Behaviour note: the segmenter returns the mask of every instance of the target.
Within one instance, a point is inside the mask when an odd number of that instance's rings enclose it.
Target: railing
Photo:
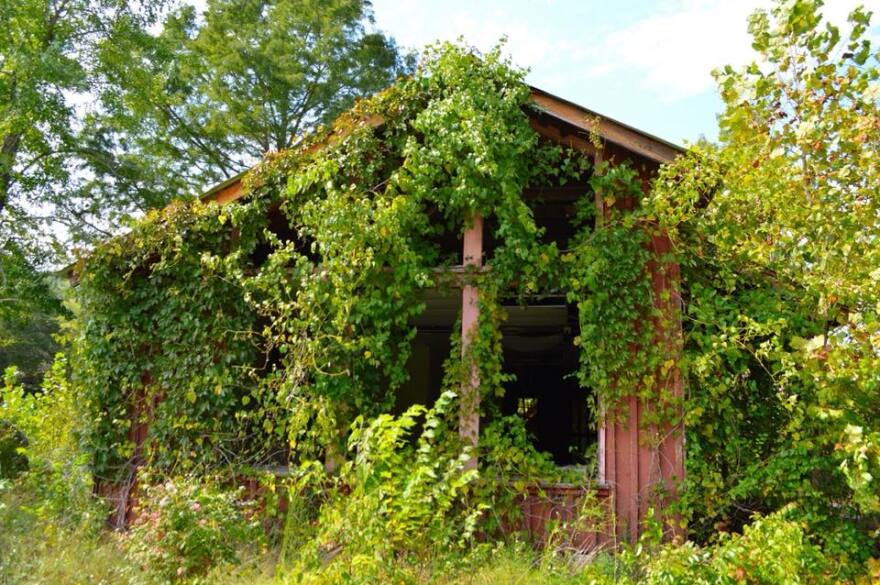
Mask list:
[[[613,504],[610,487],[603,485],[583,485],[560,483],[543,483],[527,487],[522,497],[523,527],[538,546],[564,550],[581,554],[589,554],[613,548],[616,542],[613,518]]]

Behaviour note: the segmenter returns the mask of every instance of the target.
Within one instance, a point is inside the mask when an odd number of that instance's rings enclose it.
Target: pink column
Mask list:
[[[660,316],[656,321],[658,340],[667,350],[671,359],[675,360],[675,365],[667,370],[658,372],[658,382],[664,390],[664,395],[669,396],[674,406],[675,418],[666,421],[657,431],[658,446],[656,456],[658,473],[655,481],[662,482],[664,497],[659,506],[664,507],[677,499],[679,485],[685,478],[685,444],[682,401],[684,396],[683,380],[678,364],[681,357],[683,337],[681,323],[680,267],[668,257],[672,250],[672,243],[666,234],[657,234],[652,239],[652,250],[654,254],[654,261],[651,267],[656,306],[659,310]],[[687,534],[680,517],[668,517],[667,522],[667,533],[673,537],[683,537]]]
[[[649,506],[660,512],[676,498],[678,486],[684,478],[684,437],[680,404],[676,404],[675,417],[659,427],[643,425],[643,420],[655,410],[669,405],[651,403],[628,395],[614,404],[603,405],[599,431],[599,450],[600,480],[608,485],[612,494],[618,538],[632,542],[637,539]],[[653,394],[668,396],[674,401],[680,401],[683,395],[683,384],[678,364],[681,351],[680,277],[678,264],[668,258],[672,244],[664,233],[652,234],[649,246],[652,256],[648,266],[648,275],[652,281],[655,305],[661,317],[644,319],[640,326],[654,328],[656,343],[661,344],[675,363],[671,368],[657,370],[657,382],[663,390]],[[684,536],[680,518],[666,518],[667,537]],[[597,227],[609,213],[600,194],[596,193]],[[632,200],[620,200],[614,206],[620,209],[631,209],[636,203]],[[645,178],[645,189],[651,188]],[[595,164],[602,161],[598,156]]]
[[[606,417],[600,431],[605,454],[600,455],[601,475],[613,492],[618,538],[634,542],[640,534],[640,526],[650,506],[658,513],[676,499],[678,487],[685,475],[684,436],[680,404],[675,404],[675,416],[660,426],[645,426],[641,421],[652,412],[670,405],[649,402],[629,395],[613,405],[607,405]],[[670,242],[664,234],[653,236],[650,247],[654,256],[648,267],[654,290],[655,305],[661,316],[655,319],[645,319],[640,326],[655,328],[657,344],[662,344],[676,365],[657,372],[657,383],[663,391],[653,392],[654,396],[669,396],[672,401],[678,401],[684,396],[681,374],[677,366],[681,350],[681,325],[678,266],[665,257],[670,251]],[[684,536],[680,518],[667,517],[666,533],[668,537]]]
[[[461,387],[459,422],[459,432],[463,440],[471,444],[476,450],[479,434],[480,411],[479,379],[475,364],[472,368],[470,379]],[[462,291],[462,354],[464,355],[476,331],[479,314],[478,299],[478,288],[466,282]],[[482,216],[475,214],[471,227],[465,230],[463,238],[463,265],[477,267],[482,266],[482,247],[483,225]],[[468,463],[468,468],[477,468],[476,452]]]

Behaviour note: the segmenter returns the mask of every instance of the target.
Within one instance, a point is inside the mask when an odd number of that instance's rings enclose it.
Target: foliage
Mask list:
[[[4,32],[0,42],[0,349],[0,368],[17,365],[32,388],[37,388],[57,348],[51,336],[57,327],[54,318],[61,310],[48,270],[64,255],[58,244],[60,233],[75,238],[93,229],[95,205],[99,205],[84,178],[95,154],[79,140],[76,113],[72,97],[90,89],[89,66],[97,41],[112,35],[113,23],[123,19],[145,26],[163,3],[150,1],[147,6],[114,0],[86,1],[24,0],[0,4],[0,26]],[[102,214],[123,207],[120,194],[100,202]]]
[[[251,502],[244,500],[242,489],[231,490],[215,483],[208,477],[167,480],[164,484],[145,485],[139,492],[139,512],[133,525],[123,539],[126,556],[133,567],[141,567],[145,581],[158,583],[177,582],[200,582],[200,578],[215,566],[238,564],[243,550],[252,547],[257,548],[263,539],[262,527]]]
[[[661,544],[662,527],[656,523],[647,525],[638,544],[624,551],[614,559],[600,559],[585,568],[581,577],[591,583],[645,583],[650,584],[683,583],[705,584],[728,583],[794,584],[799,583],[837,583],[840,575],[835,573],[835,567],[822,556],[820,549],[810,542],[799,523],[788,518],[786,510],[767,517],[755,517],[750,525],[745,527],[742,534],[720,534],[717,543],[702,548],[690,542],[679,544]]]
[[[62,518],[48,518],[35,512],[35,504],[39,501],[28,490],[12,485],[0,486],[0,582],[10,585],[23,585],[37,583],[68,584],[85,583],[97,585],[113,585],[126,582],[129,575],[127,564],[120,562],[124,554],[112,538],[103,537],[93,526],[72,526]]]
[[[560,258],[567,268],[562,277],[568,300],[577,305],[581,334],[574,342],[583,348],[580,354],[582,366],[578,373],[581,386],[600,389],[598,395],[606,405],[613,405],[622,398],[637,393],[647,399],[660,395],[655,378],[662,359],[669,359],[668,346],[658,342],[656,328],[644,326],[649,317],[656,317],[652,284],[647,275],[652,254],[648,244],[655,229],[644,223],[640,207],[643,196],[642,180],[631,166],[624,164],[608,167],[606,162],[592,177],[590,186],[603,197],[604,217],[596,218],[596,207],[591,200],[583,202],[576,221],[589,227],[589,220],[595,220],[595,228],[578,231],[570,250]],[[671,407],[671,398],[663,397]],[[667,415],[663,420],[676,420]],[[607,416],[615,416],[608,408]]]
[[[689,507],[696,534],[703,539],[718,526],[736,528],[753,511],[771,511],[796,501],[796,512],[830,551],[861,562],[877,542],[878,460],[880,335],[878,262],[880,253],[877,147],[880,140],[877,52],[868,39],[869,14],[859,8],[850,15],[848,36],[819,17],[820,2],[804,0],[776,4],[770,13],[759,11],[750,19],[750,32],[762,62],[738,71],[728,67],[715,73],[725,102],[719,146],[702,145],[661,172],[647,212],[671,234],[683,277],[685,332],[684,360],[689,396],[687,408]]]
[[[132,26],[148,26],[162,8],[163,2],[136,3],[113,0],[87,1],[24,0],[20,2],[4,2],[0,8],[0,24],[7,33],[0,42],[0,52],[3,56],[0,78],[0,243],[13,242],[25,249],[36,244],[45,255],[54,252],[48,245],[54,236],[45,228],[60,225],[73,232],[90,229],[89,223],[94,221],[95,204],[114,206],[106,199],[99,203],[89,185],[87,168],[101,160],[78,134],[77,112],[69,96],[88,92],[94,83],[89,66],[95,57],[96,46],[103,40],[114,39],[118,23],[125,21]],[[116,193],[116,205],[124,194]]]
[[[81,432],[89,426],[74,386],[68,379],[68,364],[64,354],[58,354],[39,391],[30,391],[20,384],[14,368],[8,368],[0,395],[0,428],[15,432],[17,447],[27,466],[11,480],[0,480],[0,582],[72,582],[85,558],[94,553],[96,561],[87,567],[96,581],[113,582],[122,573],[115,563],[117,555],[99,548],[96,542],[106,514],[104,506],[93,497],[91,477],[88,466],[88,454],[81,447]]]
[[[310,464],[303,467],[289,487],[292,501],[307,493],[321,494],[320,510],[312,519],[313,528],[295,538],[287,538],[285,556],[290,565],[290,574],[305,582],[395,582],[414,579],[418,573],[456,563],[461,555],[477,545],[475,538],[477,522],[486,505],[472,496],[472,485],[478,476],[476,469],[469,469],[470,448],[448,439],[456,432],[451,423],[455,396],[447,392],[429,409],[417,404],[399,416],[381,415],[369,422],[359,418],[355,423],[349,441],[351,457],[335,475],[328,475],[320,465]],[[286,521],[303,525],[304,519],[294,514]]]
[[[0,43],[0,204],[0,242],[14,241],[21,247],[41,250],[32,260],[67,256],[56,244],[104,237],[132,214],[165,205],[173,194],[185,195],[240,172],[269,150],[287,148],[318,123],[330,121],[356,98],[379,90],[410,70],[412,57],[400,54],[393,40],[373,30],[371,6],[359,0],[340,0],[332,2],[212,1],[200,21],[193,7],[174,1],[129,2],[118,0],[27,0],[2,4],[0,22],[8,33]]]
[[[818,549],[807,541],[800,525],[786,518],[784,513],[756,519],[739,535],[724,536],[718,544],[702,547],[692,544],[660,544],[656,531],[644,537],[638,546],[615,556],[601,554],[587,559],[558,553],[552,550],[538,551],[520,544],[499,544],[458,553],[456,562],[435,567],[416,567],[407,564],[407,558],[391,560],[385,574],[393,570],[400,579],[393,582],[483,585],[531,583],[543,585],[607,584],[728,583],[826,583],[845,582],[828,561],[820,557]],[[91,536],[67,535],[64,540],[48,542],[36,531],[28,533],[19,524],[15,533],[15,545],[33,543],[33,548],[16,558],[16,564],[0,565],[0,574],[11,584],[34,582],[109,584],[141,579],[143,574],[132,573],[115,539],[100,541]],[[250,558],[248,567],[218,566],[204,578],[204,582],[228,584],[312,583],[319,584],[340,583],[339,577],[325,567],[318,567],[305,573],[287,570],[284,565],[272,571],[275,558],[271,554]],[[867,573],[861,583],[871,583]]]
[[[81,431],[89,426],[74,387],[69,381],[67,360],[63,354],[58,354],[38,393],[30,393],[17,383],[15,368],[6,371],[0,402],[0,420],[22,436],[22,445],[19,450],[27,460],[27,470],[15,481],[32,494],[37,516],[46,519],[59,518],[70,524],[92,525],[101,518],[101,509],[91,497],[92,480],[88,467],[88,455],[81,447]]]
[[[239,173],[269,150],[287,148],[318,124],[329,121],[356,98],[377,91],[411,70],[411,56],[401,54],[393,40],[374,30],[370,5],[359,0],[311,2],[275,1],[212,1],[201,20],[193,7],[175,0],[5,0],[0,7],[0,25],[6,33],[0,40],[0,344],[5,355],[0,367],[17,364],[35,388],[57,349],[51,337],[56,328],[55,317],[62,313],[46,274],[71,260],[74,245],[89,247],[98,239],[110,237],[148,210],[165,206],[174,196],[192,196],[210,184]]]
[[[248,169],[266,153],[290,148],[318,125],[329,123],[358,98],[377,92],[412,70],[413,56],[400,53],[394,40],[375,30],[371,5],[363,0],[337,0],[317,2],[297,2],[286,0],[211,0],[201,15],[192,5],[184,4],[167,15],[159,35],[134,26],[120,40],[101,44],[98,74],[103,81],[101,96],[104,107],[89,123],[109,141],[118,140],[124,149],[127,163],[148,175],[160,176],[171,192],[195,192]]]
[[[628,556],[595,565],[593,581],[714,582],[852,579],[876,551],[878,516],[878,294],[877,121],[877,60],[865,38],[869,17],[856,10],[849,39],[818,19],[819,2],[797,0],[752,17],[751,29],[762,64],[717,73],[726,107],[719,146],[699,145],[663,170],[646,197],[643,177],[626,165],[591,169],[582,154],[541,141],[528,123],[528,86],[497,50],[483,56],[456,44],[430,48],[418,71],[282,152],[272,154],[245,178],[247,196],[233,207],[180,203],[150,216],[127,236],[107,243],[85,260],[79,295],[86,315],[73,357],[77,378],[98,421],[90,441],[97,472],[111,479],[143,458],[157,470],[218,468],[233,445],[250,464],[272,462],[267,452],[247,447],[272,445],[303,474],[292,489],[308,491],[296,509],[304,513],[327,490],[297,536],[295,575],[333,582],[350,577],[416,579],[446,560],[432,557],[423,535],[457,549],[473,535],[475,516],[517,472],[544,474],[546,460],[522,447],[522,428],[491,429],[477,446],[485,463],[477,479],[465,471],[455,433],[436,443],[426,422],[443,418],[421,408],[390,418],[394,392],[406,378],[406,364],[425,289],[450,285],[451,277],[480,287],[480,324],[465,349],[455,340],[446,368],[446,389],[458,389],[477,372],[482,397],[498,396],[510,379],[501,361],[502,302],[559,293],[578,305],[581,326],[579,382],[596,390],[596,413],[632,393],[658,407],[641,425],[668,423],[679,404],[665,383],[677,365],[687,379],[688,478],[680,509],[700,543],[673,547],[645,541]],[[545,240],[523,189],[590,178],[570,250]],[[495,243],[484,268],[451,275],[434,269],[461,262],[437,243],[460,237],[478,214],[486,220]],[[680,267],[683,346],[648,327],[678,312],[677,298],[653,298],[650,277],[663,277],[673,261]],[[131,443],[129,407],[134,404],[151,426],[143,454]],[[755,511],[767,515],[746,531]],[[493,418],[491,400],[483,400],[485,416]],[[670,252],[656,256],[667,236]]]
[[[249,449],[261,449],[257,437],[245,444],[242,439],[256,430],[249,424],[247,404],[251,383],[250,371],[257,357],[252,338],[253,313],[243,300],[243,291],[238,281],[251,264],[249,254],[256,244],[256,206],[224,210],[212,205],[178,203],[150,214],[125,237],[108,242],[89,257],[90,270],[83,275],[79,288],[86,320],[80,334],[90,342],[77,345],[73,361],[82,399],[88,402],[94,422],[89,440],[93,455],[93,468],[99,478],[115,480],[125,477],[140,456],[129,439],[133,404],[136,420],[150,420],[151,439],[143,456],[168,469],[195,459],[218,464],[228,460],[232,452],[243,463]]]
[[[423,310],[421,292],[441,283],[433,268],[446,262],[435,239],[446,232],[458,236],[476,212],[499,219],[490,272],[466,276],[481,281],[482,319],[465,361],[450,360],[447,386],[457,388],[470,363],[480,369],[481,392],[489,396],[503,391],[499,332],[501,295],[536,293],[552,286],[549,259],[559,256],[555,244],[544,244],[531,212],[520,196],[524,187],[581,176],[587,168],[583,155],[540,142],[523,110],[528,94],[522,75],[493,52],[481,61],[467,49],[452,45],[431,50],[418,74],[357,107],[325,132],[315,134],[296,149],[270,157],[247,178],[252,196],[232,207],[180,203],[147,217],[128,236],[104,244],[85,260],[78,292],[86,318],[77,347],[77,374],[99,423],[92,443],[98,475],[118,478],[137,454],[128,436],[127,406],[142,400],[141,415],[151,420],[146,460],[161,467],[218,463],[217,445],[231,437],[289,447],[294,461],[320,457],[331,459],[342,450],[350,424],[359,415],[376,415],[391,408],[395,389],[405,380],[413,317]],[[278,208],[287,226],[267,225],[267,213]],[[384,121],[378,129],[366,121],[378,116]],[[265,454],[255,453],[253,463],[266,462]],[[449,133],[450,126],[471,131]],[[429,209],[441,215],[430,222]]]

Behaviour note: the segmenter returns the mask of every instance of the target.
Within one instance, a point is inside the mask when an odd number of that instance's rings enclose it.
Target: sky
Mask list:
[[[372,0],[377,28],[393,36],[401,46],[417,50],[436,40],[455,40],[460,37],[483,52],[491,48],[504,36],[508,37],[505,51],[517,65],[530,69],[526,81],[539,88],[679,145],[704,137],[717,138],[716,114],[722,109],[710,71],[728,64],[741,67],[756,59],[747,30],[747,16],[756,9],[772,5],[768,0]],[[880,0],[826,0],[824,10],[826,18],[844,28],[849,10],[861,3],[880,17]]]

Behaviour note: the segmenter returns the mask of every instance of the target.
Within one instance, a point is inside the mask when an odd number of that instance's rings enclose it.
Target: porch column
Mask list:
[[[476,449],[479,435],[480,409],[479,381],[476,365],[473,365],[470,377],[462,386],[460,396],[459,430],[461,438],[475,448],[474,454],[466,466],[475,469],[477,465]],[[462,324],[461,339],[463,357],[476,331],[479,313],[477,287],[465,281],[462,291]],[[482,266],[482,252],[483,220],[479,214],[475,214],[471,226],[464,231],[463,240],[463,265],[477,267]]]
[[[613,489],[618,537],[633,543],[639,537],[641,525],[651,506],[659,514],[677,498],[678,486],[685,476],[683,416],[680,402],[683,395],[683,383],[678,364],[681,351],[681,325],[679,283],[679,267],[666,257],[671,251],[670,239],[661,234],[652,236],[650,248],[654,257],[648,267],[659,317],[644,320],[640,326],[655,328],[656,342],[664,347],[669,361],[656,372],[656,403],[629,396],[612,405],[606,405],[605,418],[600,429],[600,449],[605,453],[600,455],[600,477]],[[666,535],[669,539],[686,535],[680,518],[664,515]],[[663,409],[674,416],[660,425],[645,425],[643,420],[659,409]]]
[[[680,279],[680,267],[670,257],[673,248],[666,233],[654,232],[647,245],[652,257],[647,266],[648,275],[651,279],[657,317],[643,319],[639,326],[652,328],[655,332],[655,342],[664,348],[668,361],[656,371],[657,403],[651,403],[631,394],[612,404],[600,405],[602,418],[599,429],[599,479],[612,490],[618,539],[635,543],[641,532],[641,526],[651,506],[659,514],[677,498],[679,485],[685,477],[683,413],[681,409],[683,382],[679,366],[682,345]],[[671,538],[686,536],[681,518],[664,516],[666,537]],[[611,212],[606,207],[601,193],[597,191],[595,199],[597,229]],[[659,409],[664,410],[673,417],[659,425],[645,425],[644,420]],[[637,203],[632,198],[616,201],[613,207],[623,210],[633,209]],[[650,178],[647,174],[643,176],[645,192],[650,189]],[[598,165],[602,160],[600,150],[594,162]]]

